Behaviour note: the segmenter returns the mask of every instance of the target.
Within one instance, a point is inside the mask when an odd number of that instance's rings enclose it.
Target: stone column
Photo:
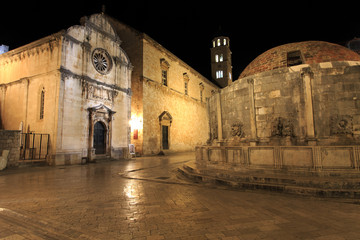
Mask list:
[[[89,42],[85,41],[81,44],[82,50],[82,55],[83,53],[82,60],[82,74],[85,75],[86,75],[87,69],[87,65],[91,58],[91,46]],[[87,38],[85,35],[85,39]]]
[[[311,84],[313,77],[313,73],[309,67],[302,69],[301,74],[303,82],[304,90],[305,113],[304,116],[305,116],[306,128],[306,140],[308,141],[308,145],[316,145],[315,133],[314,124],[313,103],[312,94],[312,88]]]
[[[221,100],[221,92],[219,91],[216,96],[217,115],[218,132],[218,141],[221,142],[223,141],[222,121],[222,117]]]
[[[249,94],[250,110],[249,108],[250,114],[250,119],[251,135],[250,144],[251,146],[255,146],[257,141],[257,137],[256,120],[256,115],[254,97],[254,80],[252,79],[248,79],[249,89]]]
[[[93,147],[93,142],[94,126],[94,122],[93,124],[94,118],[94,111],[90,108],[88,109],[89,113],[89,129],[88,146],[88,160],[89,162],[93,162],[94,161],[95,153],[95,149]]]

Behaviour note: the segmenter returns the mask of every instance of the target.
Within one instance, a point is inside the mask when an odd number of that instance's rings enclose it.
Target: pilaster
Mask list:
[[[309,67],[305,68],[303,68],[301,72],[301,76],[303,81],[304,90],[305,112],[304,117],[305,115],[306,129],[306,138],[308,142],[308,145],[316,145],[315,132],[314,123],[313,104],[312,93],[312,89],[313,73]]]

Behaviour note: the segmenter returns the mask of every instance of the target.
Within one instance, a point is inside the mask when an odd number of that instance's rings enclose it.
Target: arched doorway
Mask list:
[[[161,134],[160,135],[161,142],[160,143],[160,149],[163,150],[169,150],[170,148],[170,129],[172,121],[172,117],[169,112],[165,111],[159,116],[159,121],[161,129],[160,130]]]
[[[105,154],[106,152],[106,128],[104,124],[100,121],[99,121],[95,123],[94,127],[93,146],[95,149],[95,154]]]

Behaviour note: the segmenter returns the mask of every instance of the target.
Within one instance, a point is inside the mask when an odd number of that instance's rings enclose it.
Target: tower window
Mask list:
[[[215,62],[219,62],[219,55],[217,53],[215,56]]]
[[[221,54],[220,57],[219,61],[222,62],[223,62],[223,54]]]
[[[222,70],[218,70],[217,72],[216,70],[216,77],[217,79],[222,78],[223,78],[223,71]]]
[[[303,64],[302,57],[301,58],[301,53],[298,49],[297,51],[292,51],[287,53],[287,65],[288,67]]]
[[[46,91],[42,90],[40,96],[40,112],[39,116],[41,120],[42,119],[44,118],[44,104],[45,96],[45,92]]]
[[[215,41],[213,41],[213,47],[217,46],[216,45]]]
[[[221,40],[219,38],[217,41],[217,46],[220,46],[221,44]]]
[[[226,39],[223,39],[223,45],[226,46],[226,41],[227,43]]]

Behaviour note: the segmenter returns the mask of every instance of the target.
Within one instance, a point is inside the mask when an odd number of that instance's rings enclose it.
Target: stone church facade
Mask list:
[[[43,147],[36,146],[35,140],[31,141],[33,135],[29,136],[24,133],[49,135],[47,157],[50,164],[57,165],[82,163],[85,159],[92,161],[97,158],[125,158],[129,156],[129,144],[134,143],[137,155],[147,155],[170,152],[193,151],[195,146],[204,144],[209,138],[207,99],[219,88],[150,37],[102,13],[81,18],[80,24],[0,55],[0,103],[1,129],[10,130],[20,130],[23,136],[21,140],[21,153],[27,154],[42,155]]]
[[[81,24],[41,39],[24,46],[0,55],[0,98],[1,128],[8,130],[20,130],[25,133],[45,133],[49,135],[48,161],[55,165],[60,164],[75,164],[86,158],[91,161],[98,157],[111,157],[115,158],[126,157],[130,140],[130,130],[128,125],[130,118],[131,96],[131,79],[132,67],[129,57],[121,47],[121,41],[111,25],[102,14],[97,14],[87,18],[83,18]],[[22,141],[22,150],[27,147]],[[34,149],[36,155],[39,149]]]

